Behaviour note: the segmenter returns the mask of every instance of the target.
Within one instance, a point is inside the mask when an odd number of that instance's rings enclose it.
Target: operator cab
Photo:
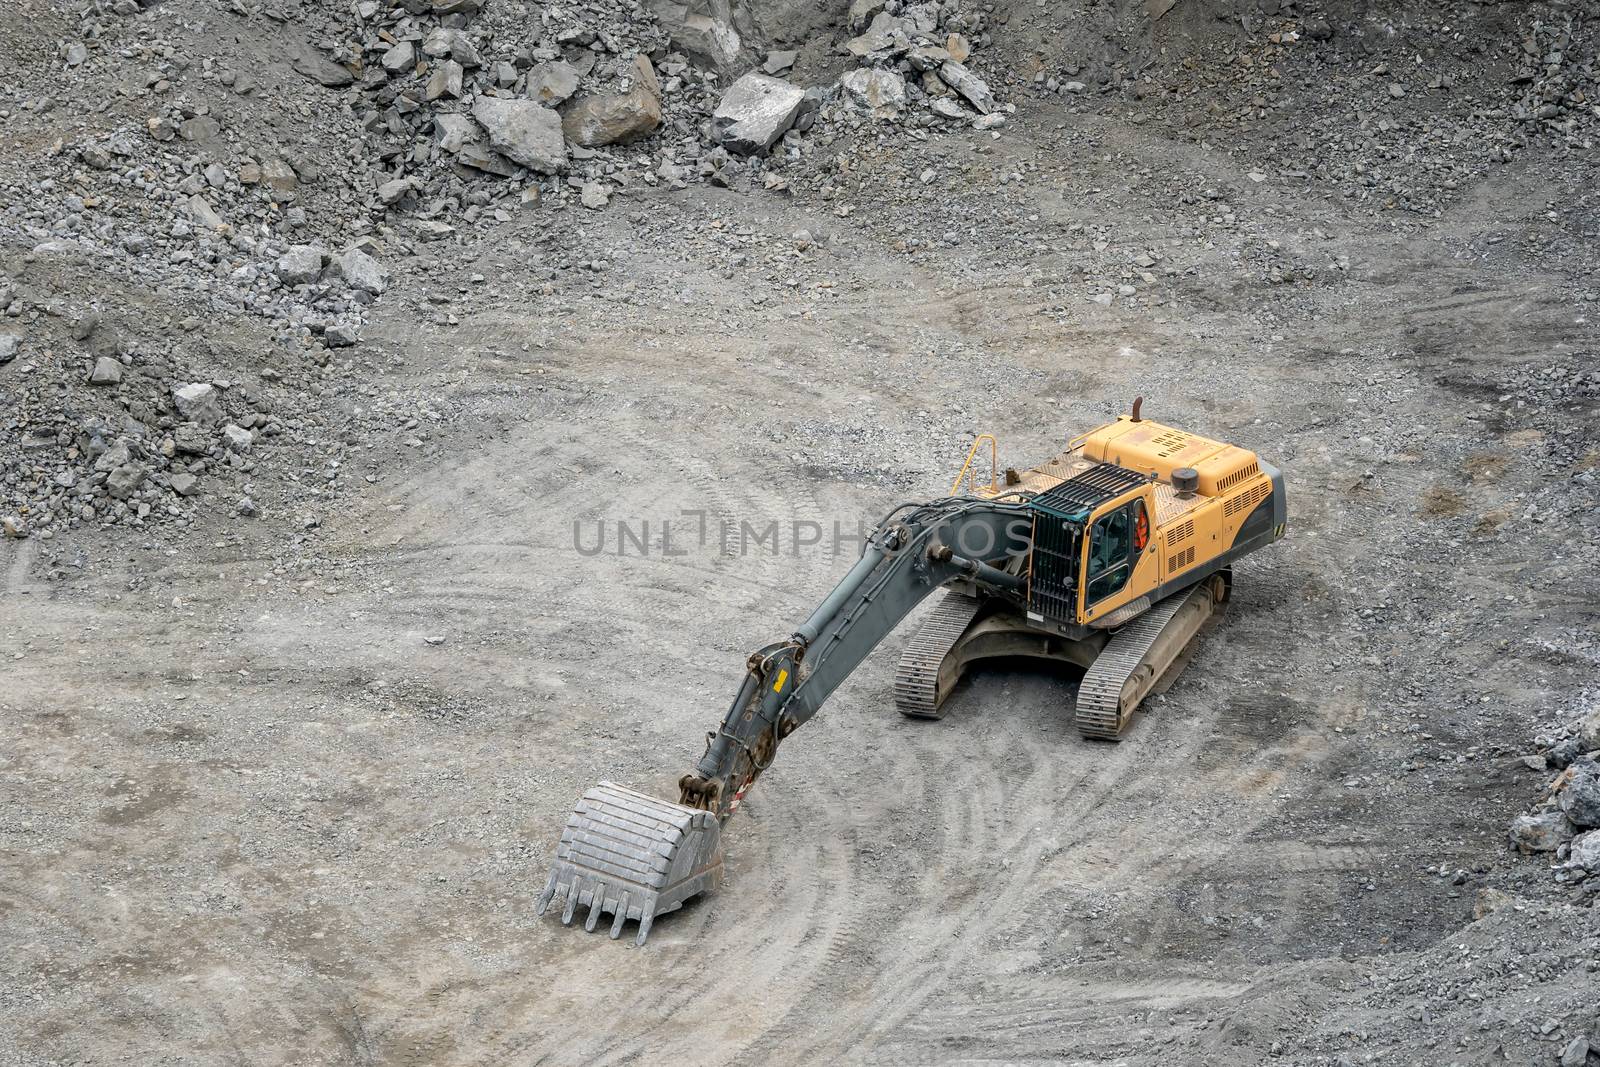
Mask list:
[[[1124,589],[1139,555],[1149,546],[1150,519],[1144,498],[1151,479],[1146,475],[1114,464],[1092,464],[1079,473],[1030,498],[1029,507],[1035,514],[1032,571],[1029,593],[1029,613],[1045,619],[1063,622],[1078,621],[1078,586],[1084,582],[1084,603],[1091,605],[1116,595]],[[1129,500],[1091,520],[1098,508],[1125,495]]]

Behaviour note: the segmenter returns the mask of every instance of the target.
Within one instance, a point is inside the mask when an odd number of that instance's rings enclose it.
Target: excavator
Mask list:
[[[721,830],[790,735],[817,714],[826,698],[930,593],[945,591],[899,658],[894,685],[895,704],[907,716],[938,719],[950,693],[970,664],[995,657],[1028,657],[1083,667],[1074,710],[1076,728],[1087,738],[1118,741],[1144,698],[1172,683],[1201,627],[1229,599],[1234,561],[1285,536],[1287,513],[1283,474],[1248,450],[1144,419],[1138,397],[1127,414],[1069,441],[1063,451],[1034,468],[999,470],[997,440],[987,433],[976,438],[948,497],[898,506],[871,529],[858,562],[792,635],[751,652],[739,690],[693,771],[681,777],[676,804],[606,781],[585,792],[566,822],[538,908],[540,914],[559,901],[563,924],[586,908],[585,930],[610,913],[613,940],[630,919],[638,922],[636,945],[644,945],[655,919],[721,882]],[[973,463],[988,444],[990,482],[982,484]]]

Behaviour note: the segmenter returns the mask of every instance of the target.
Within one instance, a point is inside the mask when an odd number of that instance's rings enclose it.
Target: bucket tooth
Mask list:
[[[627,919],[639,920],[636,944],[643,945],[657,916],[680,908],[686,900],[719,884],[722,868],[719,821],[712,813],[670,803],[607,781],[585,792],[565,824],[549,879],[536,904],[541,915],[556,898],[565,896],[562,923],[571,924],[575,910],[587,902],[589,909],[584,929],[594,931],[601,915],[610,912],[614,917],[609,936],[618,938]]]

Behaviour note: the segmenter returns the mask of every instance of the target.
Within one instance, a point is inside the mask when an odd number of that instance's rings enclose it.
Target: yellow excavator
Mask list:
[[[1284,536],[1288,515],[1282,474],[1253,452],[1141,418],[1141,397],[1127,415],[1069,441],[1063,451],[1034,468],[1000,470],[995,438],[979,436],[948,497],[896,507],[872,529],[859,561],[791,636],[750,653],[742,685],[694,771],[681,777],[677,804],[604,781],[584,794],[566,822],[538,911],[560,902],[564,924],[586,908],[586,930],[608,913],[614,939],[629,919],[638,920],[637,944],[644,944],[655,918],[718,883],[722,870],[721,827],[776,756],[780,744],[811,717],[860,662],[931,592],[946,590],[900,657],[895,680],[896,706],[910,717],[938,718],[947,696],[971,662],[1001,656],[1065,661],[1085,668],[1074,706],[1076,726],[1085,737],[1116,741],[1143,699],[1180,671],[1193,637],[1230,596],[1233,561]],[[974,466],[984,444],[989,448],[990,481],[980,485]]]

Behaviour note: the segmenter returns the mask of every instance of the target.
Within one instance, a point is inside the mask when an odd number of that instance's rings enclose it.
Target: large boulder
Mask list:
[[[1571,843],[1569,863],[1579,866],[1594,874],[1600,874],[1600,829],[1585,832],[1574,837]]]
[[[967,100],[979,112],[986,115],[992,112],[996,106],[993,95],[985,82],[960,63],[952,61],[944,63],[939,69],[938,76],[944,83]]]
[[[1561,811],[1516,816],[1512,821],[1509,832],[1510,843],[1521,853],[1553,852],[1573,837],[1573,829]]]
[[[1576,740],[1583,751],[1589,751],[1600,750],[1600,707],[1586,715],[1579,723]]]
[[[117,467],[109,473],[105,484],[107,490],[112,497],[124,500],[129,498],[145,481],[147,474],[145,467],[137,463],[129,463]]]
[[[1576,826],[1582,828],[1600,828],[1600,763],[1587,757],[1574,762],[1565,773],[1568,778],[1560,793],[1560,806],[1567,819]]]
[[[567,157],[561,119],[557,112],[534,101],[483,96],[473,106],[473,116],[483,128],[493,148],[515,162],[541,173],[554,174],[565,168]]]
[[[649,7],[674,44],[690,56],[727,74],[741,67],[745,58],[745,40],[753,30],[748,13],[732,0],[650,0]]]
[[[641,55],[636,58],[636,84],[628,92],[585,97],[571,103],[562,115],[563,132],[568,140],[585,147],[631,143],[649,135],[661,126],[663,119],[659,84],[648,57]]]
[[[358,248],[350,248],[342,254],[332,259],[328,266],[328,271],[341,278],[353,289],[360,290],[375,296],[382,294],[386,287],[387,275],[378,261]]]
[[[324,253],[319,247],[308,245],[294,245],[276,262],[275,273],[283,285],[292,287],[313,282],[320,276],[324,263]]]
[[[712,115],[712,137],[730,152],[747,155],[765,152],[792,126],[805,103],[805,91],[785,81],[751,71],[738,79],[723,96]]]
[[[904,78],[891,70],[860,68],[846,73],[839,79],[839,83],[846,96],[853,104],[870,110],[876,117],[891,118],[898,114],[907,103],[907,91]]]

